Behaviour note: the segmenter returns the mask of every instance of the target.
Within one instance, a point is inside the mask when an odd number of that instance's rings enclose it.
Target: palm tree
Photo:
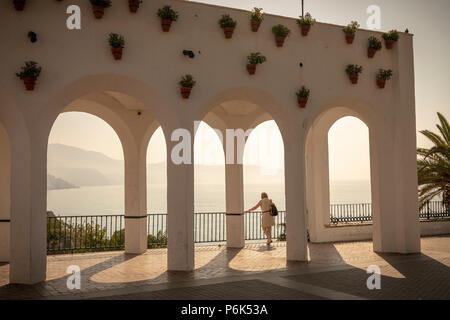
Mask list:
[[[417,148],[418,158],[417,162],[418,166],[419,202],[421,208],[429,201],[438,195],[442,195],[442,201],[447,211],[450,205],[450,127],[448,122],[442,114],[438,113],[437,114],[441,123],[437,125],[440,135],[428,130],[419,131],[424,135],[434,144],[430,149],[422,148]]]

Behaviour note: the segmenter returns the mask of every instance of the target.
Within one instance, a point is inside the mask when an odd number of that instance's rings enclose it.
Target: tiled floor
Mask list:
[[[33,286],[13,285],[8,284],[9,264],[0,265],[0,299],[74,299],[83,298],[146,299],[263,299],[263,293],[268,291],[273,292],[271,299],[386,299],[408,298],[412,299],[429,298],[450,299],[450,235],[446,237],[422,238],[422,254],[406,255],[385,254],[381,255],[373,252],[371,242],[354,242],[330,244],[310,244],[311,262],[286,263],[286,243],[275,243],[271,248],[263,244],[250,244],[242,249],[228,249],[223,246],[202,246],[196,248],[195,267],[194,272],[170,272],[166,271],[167,255],[166,249],[158,249],[148,250],[144,255],[127,255],[122,252],[112,252],[49,256],[47,268],[47,281]],[[379,265],[382,275],[381,290],[369,291],[366,285],[368,275],[365,270],[371,265]],[[67,268],[72,265],[81,267],[81,290],[70,291],[67,287]]]

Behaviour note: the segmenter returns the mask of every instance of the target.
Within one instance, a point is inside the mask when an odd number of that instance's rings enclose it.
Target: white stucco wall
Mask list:
[[[330,108],[345,107],[370,120],[368,127],[371,132],[371,158],[376,159],[372,169],[372,179],[380,185],[374,204],[374,249],[378,251],[407,253],[420,251],[419,224],[416,220],[417,192],[415,153],[415,119],[412,35],[402,33],[393,50],[382,50],[372,59],[367,59],[367,38],[372,35],[381,36],[378,32],[359,30],[352,46],[345,42],[342,26],[319,23],[315,24],[307,37],[302,37],[295,19],[267,15],[257,34],[250,31],[249,12],[189,2],[169,0],[146,1],[136,14],[129,14],[126,1],[115,1],[101,20],[94,19],[90,3],[80,0],[69,3],[80,5],[82,12],[82,30],[69,31],[65,26],[67,3],[54,1],[28,1],[24,12],[16,12],[9,1],[0,2],[2,26],[0,34],[5,49],[0,54],[0,86],[0,114],[12,141],[12,207],[11,240],[15,245],[11,257],[11,282],[32,283],[45,279],[46,145],[53,122],[73,101],[92,93],[109,91],[122,92],[140,101],[164,130],[168,148],[168,226],[169,244],[168,265],[170,270],[192,270],[194,263],[193,228],[194,174],[192,165],[172,165],[169,152],[175,144],[169,141],[173,130],[182,127],[193,133],[193,121],[203,119],[215,106],[228,101],[244,101],[258,105],[277,122],[283,137],[285,148],[287,231],[287,260],[307,260],[306,229],[306,135],[320,116]],[[26,92],[22,83],[13,75],[28,60],[35,60],[44,68],[34,92]],[[169,3],[181,16],[168,33],[162,32],[156,10]],[[138,169],[128,183],[133,191],[129,199],[137,196],[138,205],[129,207],[136,213],[143,212],[145,193]],[[106,38],[111,31],[124,35],[126,43],[122,61],[114,61]],[[182,100],[177,82],[185,73],[190,73],[198,80],[189,100]],[[221,15],[228,13],[239,22],[232,39],[226,40],[217,22]],[[268,62],[258,67],[256,75],[251,76],[246,72],[247,54],[258,51],[267,56]],[[279,23],[287,25],[292,31],[283,48],[277,48],[270,28]],[[375,75],[380,67],[394,70],[394,76],[383,91],[376,86]],[[128,143],[135,146],[134,166],[142,165],[142,151],[147,140],[132,134]],[[348,64],[360,64],[365,68],[357,85],[351,84],[344,70]],[[298,109],[295,93],[303,84],[311,89],[311,97],[306,109]],[[30,30],[37,32],[38,42],[33,44],[25,37]],[[183,49],[194,50],[195,60],[182,55]],[[134,122],[126,120],[126,126],[132,127]],[[14,124],[9,119],[21,119]]]
[[[9,261],[10,223],[8,220],[10,220],[10,185],[11,181],[10,178],[10,153],[9,138],[5,128],[0,121],[0,262]]]

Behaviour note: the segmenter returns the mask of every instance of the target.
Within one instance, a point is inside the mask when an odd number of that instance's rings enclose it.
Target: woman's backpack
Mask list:
[[[276,216],[278,215],[278,211],[276,206],[273,202],[271,205],[271,212],[270,212],[272,216]]]

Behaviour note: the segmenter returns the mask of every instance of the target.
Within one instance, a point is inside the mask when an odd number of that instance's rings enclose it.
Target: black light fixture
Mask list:
[[[37,34],[35,32],[31,31],[28,32],[28,37],[29,37],[31,42],[33,43],[37,42]]]
[[[194,59],[195,55],[193,51],[189,50],[183,50],[183,55],[187,56],[192,59],[193,57]]]

